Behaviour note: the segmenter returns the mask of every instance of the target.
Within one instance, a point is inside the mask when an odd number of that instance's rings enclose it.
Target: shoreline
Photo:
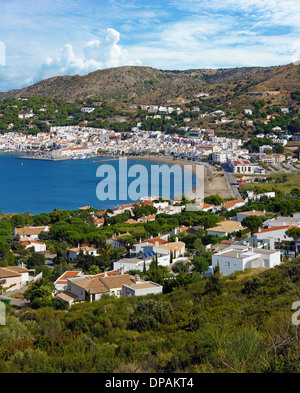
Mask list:
[[[199,162],[199,163],[183,159],[160,156],[126,156],[122,157],[129,160],[144,161],[154,162],[158,165],[168,164],[169,165],[177,165],[190,171],[196,178],[196,184],[193,178],[194,187],[189,190],[188,183],[186,187],[187,191],[183,194],[190,201],[194,199],[201,200],[203,201],[204,197],[217,193],[226,198],[223,194],[226,192],[224,181],[218,173],[214,173],[213,168],[208,167],[206,163]],[[95,156],[89,158],[88,161],[91,162],[91,158],[95,159],[95,161],[100,158],[100,162],[123,159],[120,157],[107,157]],[[11,152],[3,152],[3,156],[10,153],[17,154],[21,152]],[[200,195],[201,186],[204,187],[204,191]],[[105,210],[110,206],[104,206]],[[120,203],[117,199],[115,203]],[[86,202],[87,205],[92,203]],[[24,155],[21,159],[25,159]],[[86,167],[83,163],[82,167]],[[179,199],[182,195],[178,195]],[[66,207],[67,209],[71,209],[70,207]],[[25,157],[29,159],[32,157]],[[177,195],[173,197],[176,199]],[[51,211],[52,207],[48,210]],[[231,195],[227,196],[231,198]],[[188,178],[186,178],[187,182]]]
[[[125,158],[135,160],[154,161],[160,163],[178,165],[182,168],[185,168],[189,170],[191,169],[186,167],[191,165],[193,174],[198,181],[198,184],[192,188],[192,190],[187,191],[184,195],[187,199],[191,200],[198,196],[199,199],[204,198],[205,194],[205,186],[208,182],[208,173],[209,169],[204,165],[200,163],[196,163],[184,160],[185,159],[179,159],[175,158],[175,159],[164,157],[157,157],[159,158],[138,156],[139,157],[127,157]],[[200,191],[200,195],[195,194],[197,190],[199,193],[199,184],[200,182],[200,188],[204,187]],[[196,167],[203,167],[203,172],[201,168],[200,174]],[[203,176],[204,178],[204,184],[203,181]]]

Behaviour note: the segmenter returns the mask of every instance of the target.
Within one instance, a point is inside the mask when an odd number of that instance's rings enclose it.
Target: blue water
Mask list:
[[[113,208],[120,204],[136,202],[139,198],[133,200],[128,198],[119,200],[119,185],[124,183],[124,176],[119,182],[119,161],[104,160],[98,163],[99,158],[91,158],[82,160],[48,161],[25,159],[15,159],[24,155],[24,153],[8,153],[0,152],[0,210],[4,213],[21,213],[28,212],[32,214],[48,213],[55,209],[75,210],[82,206],[92,206],[99,210]],[[97,185],[104,179],[96,177],[97,168],[103,164],[114,166],[116,173],[117,192],[115,200],[99,200],[96,194]],[[143,179],[144,186],[136,190],[139,194],[141,189],[145,191],[140,197],[152,194],[162,196],[162,180],[155,184],[151,184],[151,166],[163,163],[130,159],[127,163],[128,169],[134,165],[143,165],[150,175]],[[173,180],[171,176],[170,187],[170,198],[174,197],[173,188]],[[137,176],[128,179],[128,186]],[[196,186],[196,179],[193,174],[193,186]],[[181,190],[185,192],[189,191],[191,187]]]

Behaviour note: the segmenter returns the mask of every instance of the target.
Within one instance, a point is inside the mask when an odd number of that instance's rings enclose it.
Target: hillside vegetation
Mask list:
[[[102,99],[116,99],[127,100],[141,104],[150,103],[182,102],[182,100],[189,100],[200,91],[209,93],[218,97],[222,96],[226,99],[247,101],[246,91],[257,91],[280,90],[282,97],[290,101],[290,92],[300,89],[299,66],[290,64],[285,66],[267,67],[251,67],[220,69],[213,70],[207,69],[200,69],[180,71],[165,71],[143,66],[128,66],[99,70],[84,76],[57,76],[39,82],[31,86],[18,90],[12,90],[6,93],[0,93],[0,99],[30,96],[40,96],[64,99],[70,101],[95,97]]]
[[[196,282],[166,295],[151,295],[145,298],[125,298],[117,299],[106,297],[99,301],[74,306],[68,312],[44,308],[36,310],[26,309],[17,312],[9,311],[7,319],[7,326],[0,327],[0,372],[216,372],[300,372],[299,328],[292,323],[292,303],[299,300],[300,258],[270,270],[260,271],[247,271],[224,279],[217,274],[213,278],[199,275]]]

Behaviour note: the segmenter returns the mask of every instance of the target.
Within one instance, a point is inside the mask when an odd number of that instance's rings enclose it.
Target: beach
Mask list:
[[[232,195],[225,178],[224,174],[221,172],[217,172],[203,165],[192,162],[185,160],[177,159],[173,159],[159,156],[159,157],[140,156],[138,157],[127,157],[127,159],[141,160],[154,161],[160,163],[165,163],[171,165],[179,165],[188,169],[188,166],[191,166],[193,174],[195,175],[197,179],[204,187],[204,197],[217,194],[226,199],[232,198]],[[185,193],[185,197],[190,200],[195,197],[196,186],[193,189]],[[196,169],[200,166],[204,168],[204,173]],[[203,182],[203,176],[204,178],[204,185]],[[203,192],[200,190],[200,194]]]

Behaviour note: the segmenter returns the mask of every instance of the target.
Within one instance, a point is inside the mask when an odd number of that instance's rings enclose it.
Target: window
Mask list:
[[[117,290],[117,295],[121,295],[122,291],[121,290]]]
[[[230,266],[230,262],[225,262],[225,266],[229,266],[228,267]]]

